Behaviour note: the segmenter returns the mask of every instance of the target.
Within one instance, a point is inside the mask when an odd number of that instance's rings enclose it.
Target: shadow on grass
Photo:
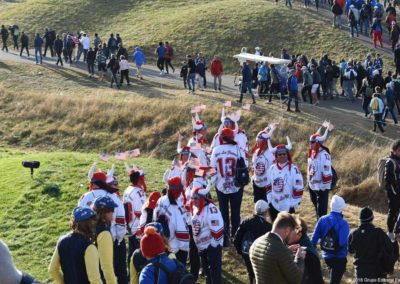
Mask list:
[[[13,70],[9,67],[10,66],[5,63],[1,61],[0,62],[0,69],[5,69],[9,71],[11,71]]]

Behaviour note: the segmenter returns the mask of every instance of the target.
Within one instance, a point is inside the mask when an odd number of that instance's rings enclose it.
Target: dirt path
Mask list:
[[[302,112],[298,114],[286,112],[286,107],[281,105],[278,100],[274,100],[273,104],[267,104],[265,100],[257,99],[257,105],[253,108],[260,113],[271,112],[280,115],[285,119],[292,119],[308,121],[319,123],[323,120],[327,119],[333,122],[339,130],[352,133],[353,135],[367,137],[369,141],[375,141],[381,144],[385,144],[399,137],[400,129],[398,125],[394,125],[391,119],[387,119],[387,126],[384,134],[371,132],[373,125],[372,119],[365,119],[363,115],[360,98],[352,103],[341,97],[333,100],[321,101],[319,106],[313,106],[307,103],[303,103],[299,106]],[[161,76],[155,67],[147,65],[144,69],[143,76],[147,80],[163,84],[172,84],[183,88],[181,79],[177,73]],[[14,51],[7,52],[0,52],[0,61],[13,61],[31,64],[35,64],[35,60],[33,56],[34,52],[32,50],[29,58],[24,56],[20,57],[18,53]],[[234,77],[226,74],[223,78],[223,92],[228,95],[232,96],[232,102],[238,98],[238,91],[234,84]],[[71,66],[67,65],[62,68],[71,69],[81,72],[84,75],[86,71],[86,64],[80,62]],[[55,67],[55,58],[44,57],[42,64]],[[208,82],[208,88],[212,87],[213,83],[210,80],[212,74],[207,74]],[[137,73],[132,67],[130,71],[131,76]],[[250,97],[245,97],[245,101],[251,102]],[[214,92],[207,88],[206,93]],[[141,81],[136,81],[139,85]]]

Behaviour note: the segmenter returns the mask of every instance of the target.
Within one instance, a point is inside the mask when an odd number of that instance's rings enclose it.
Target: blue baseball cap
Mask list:
[[[156,229],[157,233],[160,233],[158,234],[163,235],[163,228],[161,224],[157,222],[151,222],[153,223],[148,223],[145,227],[145,228],[150,227],[154,227]]]
[[[86,207],[81,207],[79,206],[73,209],[72,216],[75,221],[82,221],[87,220],[96,215],[96,212],[91,209]]]
[[[99,209],[113,209],[119,206],[108,196],[103,196],[95,199],[94,204],[94,208]]]

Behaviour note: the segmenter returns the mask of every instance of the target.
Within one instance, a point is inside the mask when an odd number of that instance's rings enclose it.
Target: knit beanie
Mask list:
[[[359,219],[361,223],[367,223],[372,221],[374,217],[373,212],[369,207],[363,207],[360,212]]]
[[[265,213],[268,209],[269,208],[268,203],[264,200],[258,200],[255,205],[255,211],[257,215],[261,215]]]
[[[342,212],[345,208],[346,205],[344,199],[341,197],[337,195],[334,195],[331,200],[330,207],[331,205],[331,211],[339,213],[343,213]]]
[[[157,231],[155,227],[150,226],[145,228],[144,232],[144,236],[142,238],[140,242],[140,248],[143,255],[145,257],[148,259],[154,258],[160,254],[165,252],[165,245],[163,240],[161,236]]]

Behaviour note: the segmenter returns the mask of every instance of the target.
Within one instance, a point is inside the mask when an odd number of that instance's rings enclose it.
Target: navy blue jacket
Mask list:
[[[252,82],[252,71],[250,67],[248,66],[250,65],[244,64],[242,70],[242,82],[244,83],[248,83]]]

